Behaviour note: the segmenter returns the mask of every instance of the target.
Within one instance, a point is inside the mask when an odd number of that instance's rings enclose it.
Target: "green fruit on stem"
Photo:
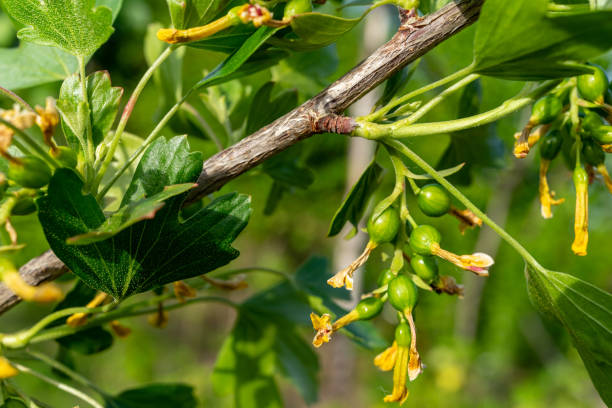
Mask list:
[[[546,134],[544,138],[540,142],[540,157],[546,160],[551,160],[555,159],[561,149],[563,141],[563,136],[559,130],[552,130]]]
[[[412,339],[410,328],[408,324],[403,322],[396,327],[395,334],[395,341],[399,347],[410,347],[411,341],[411,337]]]
[[[578,76],[577,81],[577,87],[582,97],[589,101],[597,103],[603,103],[604,101],[605,95],[608,89],[608,79],[604,70],[600,67],[595,65],[591,65],[591,68],[595,71],[591,74],[586,74]]]
[[[402,274],[390,281],[388,285],[388,299],[390,304],[397,310],[401,312],[412,310],[416,304],[418,299],[418,290],[416,286],[408,276]]]
[[[583,167],[576,167],[573,173],[573,179],[574,183],[576,186],[583,185],[588,185],[589,181],[589,177],[587,173]]]
[[[289,19],[296,15],[312,11],[312,6],[310,0],[289,0],[286,5],[284,11],[284,19]]]
[[[601,144],[612,144],[612,126],[607,125],[603,125],[598,128],[592,131],[591,135],[595,140]]]
[[[441,240],[441,236],[438,230],[432,226],[428,225],[420,225],[413,230],[410,236],[409,242],[412,249],[415,253],[422,255],[431,255],[431,247],[434,243],[438,244]]]
[[[584,158],[585,162],[592,166],[598,166],[605,162],[605,154],[600,145],[591,139],[587,139],[583,141],[582,154]]]
[[[367,225],[367,231],[372,242],[379,244],[390,242],[395,238],[399,230],[401,220],[398,211],[393,208],[389,207],[375,219],[370,218]]]
[[[583,113],[584,115],[581,120],[581,126],[582,130],[589,134],[596,130],[603,125],[603,121],[600,115],[593,111],[589,109],[585,109]]]
[[[36,212],[36,206],[33,198],[29,197],[20,197],[11,211],[11,215],[19,216],[23,216],[31,214]]]
[[[549,94],[539,100],[533,105],[532,112],[530,119],[530,123],[534,124],[534,125],[551,123],[561,113],[563,106],[561,100],[557,97],[551,94]]]
[[[41,159],[35,156],[26,156],[19,158],[20,162],[19,163],[13,162],[10,163],[7,175],[9,179],[24,187],[36,189],[44,186],[49,183],[51,176],[51,171],[48,165]]]
[[[368,320],[373,318],[377,316],[382,310],[384,304],[382,300],[376,297],[370,297],[362,300],[358,303],[355,309],[356,310],[360,320]]]
[[[378,287],[383,287],[383,286],[388,284],[396,275],[389,269],[385,269],[379,276],[377,281]]]
[[[438,266],[436,260],[433,256],[415,254],[411,257],[410,264],[416,275],[420,277],[423,281],[429,284],[436,281],[438,277]]]
[[[77,164],[77,155],[75,151],[70,148],[66,146],[58,146],[55,150],[51,150],[51,155],[60,163],[65,167],[70,168],[76,168]]]
[[[417,198],[417,202],[420,209],[423,213],[431,217],[439,217],[445,214],[450,210],[451,204],[451,199],[447,192],[439,184],[430,184],[423,187],[420,191]]]

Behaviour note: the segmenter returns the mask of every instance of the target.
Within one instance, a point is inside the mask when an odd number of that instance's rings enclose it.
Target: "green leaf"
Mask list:
[[[361,21],[365,15],[354,19],[348,19],[326,14],[314,12],[300,14],[295,16],[291,23],[293,33],[283,38],[274,38],[269,42],[274,45],[296,51],[301,51],[312,50],[332,44],[349,31]]]
[[[184,408],[197,408],[198,402],[194,394],[194,390],[192,386],[178,383],[174,384],[163,384],[153,384],[124,391],[115,397],[106,399],[106,408],[140,408],[161,407]]]
[[[275,86],[275,82],[267,82],[259,89],[253,98],[249,113],[245,132],[247,135],[252,133],[267,125],[273,121],[287,113],[297,106],[298,100],[298,95],[296,90],[286,90],[278,94],[273,99],[272,92]]]
[[[161,192],[140,200],[131,202],[124,206],[107,218],[105,222],[99,227],[86,233],[75,236],[68,239],[67,243],[75,245],[87,245],[96,242],[105,240],[128,228],[138,222],[149,219],[153,219],[168,199],[181,194],[193,188],[196,184],[190,183],[166,186]]]
[[[93,54],[110,36],[113,32],[112,23],[112,11],[106,7],[95,7],[95,0],[3,0],[3,4],[7,12],[18,22],[26,26],[18,31],[18,36],[21,40],[35,43],[42,45],[57,47],[75,56],[84,58]]]
[[[178,29],[183,29],[206,24],[209,22],[231,2],[228,0],[167,0],[173,26]]]
[[[253,33],[241,46],[241,47],[232,54],[204,78],[195,85],[195,89],[199,89],[221,83],[241,76],[248,75],[270,66],[270,58],[264,58],[263,61],[251,61],[252,65],[243,66],[249,58],[279,29],[263,26]],[[276,53],[277,57],[280,54]]]
[[[187,43],[187,46],[230,54],[240,48],[243,44],[256,30],[252,25],[239,24],[240,25],[229,28],[209,37],[207,37],[199,41]]]
[[[96,7],[103,6],[108,7],[112,12],[112,21],[114,22],[118,15],[121,10],[123,4],[123,0],[96,0]]]
[[[87,102],[83,97],[79,76],[75,74],[68,77],[62,85],[57,103],[57,107],[62,117],[62,126],[68,142],[71,147],[76,150],[80,148],[85,151],[85,135],[87,130],[88,122],[91,123],[93,140],[95,145],[101,143],[111,129],[118,111],[123,89],[118,87],[112,87],[110,76],[106,71],[100,71],[92,74],[87,78]]]
[[[567,274],[550,271],[537,271],[528,266],[526,270],[530,299],[542,314],[561,323],[569,333],[573,343],[580,355],[595,386],[606,405],[612,405],[612,389],[609,382],[612,377],[612,343],[610,339],[612,335],[612,295],[586,282]]]
[[[547,13],[548,0],[518,0],[511,2],[503,0],[487,0],[483,6],[478,23],[474,44],[474,71],[482,74],[520,80],[537,80],[575,75],[588,71],[576,63],[600,55],[612,46],[612,25],[608,24],[612,17],[612,10],[601,10],[592,12],[553,14]]]
[[[279,330],[276,344],[277,356],[280,366],[286,375],[299,390],[306,403],[312,404],[318,400],[318,378],[319,364],[317,356],[313,349],[312,345],[305,341],[295,327],[288,328]]]
[[[333,218],[328,232],[328,236],[334,236],[339,233],[347,222],[350,222],[356,229],[368,205],[371,196],[379,184],[383,169],[373,160],[366,169],[357,182],[352,188],[348,195],[336,212]]]
[[[101,208],[93,196],[82,194],[83,183],[75,173],[67,169],[59,169],[49,183],[48,195],[38,200],[39,218],[48,241],[55,254],[78,276],[93,288],[107,292],[119,300],[132,294],[149,290],[171,282],[203,274],[227,263],[237,257],[239,253],[230,245],[247,223],[250,213],[250,197],[238,194],[230,194],[217,199],[187,220],[178,219],[185,193],[167,200],[165,206],[157,212],[155,218],[136,223],[108,239],[87,245],[75,246],[65,242],[70,238],[99,228],[106,220]],[[195,181],[201,170],[202,163],[201,154],[190,153],[186,138],[178,137],[168,141],[162,138],[155,141],[145,153],[135,173],[133,180],[124,197],[121,208],[145,197],[150,197],[162,191],[164,186]]]
[[[70,75],[78,69],[78,62],[73,56],[58,49],[25,42],[21,42],[18,48],[0,49],[0,86],[12,90],[32,87],[50,82],[61,81]]]

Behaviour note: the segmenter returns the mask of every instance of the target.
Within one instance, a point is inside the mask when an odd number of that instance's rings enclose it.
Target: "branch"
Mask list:
[[[359,98],[374,88],[403,67],[425,54],[440,43],[476,21],[484,0],[457,0],[438,11],[425,17],[415,27],[401,27],[391,40],[382,46],[359,65],[304,104],[234,145],[213,156],[206,161],[197,182],[198,186],[192,192],[187,200],[192,201],[219,189],[228,182],[274,155],[308,137],[328,130],[325,126],[334,127],[330,130],[343,130],[347,124],[338,122],[333,119],[334,115],[340,114]],[[20,268],[20,273],[28,283],[36,285],[53,280],[68,270],[50,250]],[[21,300],[0,283],[0,315]]]

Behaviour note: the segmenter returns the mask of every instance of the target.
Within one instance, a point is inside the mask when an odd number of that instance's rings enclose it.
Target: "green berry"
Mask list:
[[[409,242],[412,249],[415,253],[422,255],[431,255],[431,248],[432,244],[441,242],[441,236],[438,230],[432,226],[428,225],[422,225],[415,228],[411,233]]]
[[[51,152],[52,156],[58,161],[65,167],[70,168],[76,168],[77,164],[77,153],[70,148],[66,146],[58,146],[56,150]]]
[[[410,263],[412,268],[416,274],[418,276],[424,281],[429,284],[436,281],[438,277],[438,266],[435,258],[431,256],[425,255],[414,254],[411,258]]]
[[[387,290],[389,303],[397,310],[403,312],[411,309],[415,306],[418,299],[418,291],[416,286],[407,275],[399,275],[388,283],[388,292]]]
[[[439,184],[430,184],[423,187],[420,191],[417,198],[417,202],[420,209],[423,213],[431,217],[439,217],[445,214],[450,210],[451,202],[450,196],[448,194]]]
[[[399,347],[410,347],[411,341],[411,333],[409,325],[403,322],[396,327],[395,334],[395,341]]]
[[[586,74],[578,76],[577,81],[577,87],[582,97],[589,101],[597,103],[603,103],[605,95],[608,89],[608,79],[604,70],[600,67],[595,65],[591,65],[594,71],[592,74]]]
[[[310,0],[289,0],[286,5],[284,11],[284,19],[288,19],[296,15],[312,11],[312,6]]]
[[[549,160],[553,160],[558,154],[561,148],[563,141],[563,136],[559,130],[552,130],[546,134],[544,138],[540,142],[540,155],[542,159]]]
[[[372,297],[363,299],[359,302],[355,309],[356,310],[360,320],[368,320],[373,318],[377,316],[382,310],[384,303],[382,300],[376,297]]]
[[[593,166],[597,166],[605,162],[605,154],[600,145],[591,139],[587,139],[583,141],[582,152],[585,162]]]
[[[29,197],[20,197],[15,205],[11,210],[11,214],[17,216],[22,216],[31,214],[36,211],[36,206],[33,198]]]
[[[396,275],[389,269],[385,269],[379,276],[377,281],[378,287],[383,287],[383,286],[388,284]]]
[[[19,159],[21,163],[10,163],[7,175],[9,179],[24,187],[34,189],[43,187],[49,183],[51,176],[51,170],[43,160],[35,156],[26,156]]]
[[[583,118],[581,120],[581,126],[582,130],[589,134],[590,134],[601,126],[603,125],[603,121],[599,114],[589,109],[585,109]]]
[[[612,144],[612,126],[607,125],[603,125],[598,128],[592,131],[591,135],[595,140],[601,144]]]
[[[582,167],[576,167],[573,173],[573,179],[575,186],[583,185],[581,186],[588,185],[589,179],[588,175],[584,168]]]
[[[400,224],[400,217],[398,211],[393,208],[389,207],[375,219],[370,218],[367,225],[367,230],[371,241],[377,244],[380,244],[390,242],[395,238],[398,232]]]
[[[551,94],[550,93],[536,102],[533,107],[530,122],[535,125],[540,124],[546,124],[550,123],[561,113],[563,106],[561,100],[557,97]]]

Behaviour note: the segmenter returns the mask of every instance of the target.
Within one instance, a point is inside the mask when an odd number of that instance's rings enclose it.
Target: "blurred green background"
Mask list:
[[[419,213],[412,201],[417,221],[430,223],[442,230],[444,247],[459,253],[478,251],[488,252],[497,260],[488,279],[476,278],[441,263],[441,273],[452,275],[467,287],[465,300],[423,292],[416,313],[421,355],[427,370],[411,386],[407,407],[598,407],[603,406],[564,330],[541,319],[528,301],[521,258],[486,228],[459,233],[456,221],[448,216],[432,220]],[[567,202],[556,209],[554,219],[545,221],[539,215],[537,199],[537,154],[519,163],[509,154],[513,133],[525,123],[528,112],[520,112],[487,130],[493,134],[489,143],[498,156],[490,157],[488,151],[475,152],[487,165],[474,168],[472,183],[461,188],[473,201],[504,226],[548,268],[570,273],[609,291],[612,287],[609,240],[612,235],[611,197],[600,182],[590,187],[590,233],[589,256],[580,258],[569,251],[573,236],[573,189],[570,172],[559,159],[551,169],[550,184]],[[253,214],[250,225],[235,243],[242,256],[226,268],[258,266],[293,272],[313,254],[335,259],[343,246],[342,238],[326,239],[328,224],[345,195],[348,163],[364,170],[368,162],[351,154],[348,138],[335,135],[317,135],[295,147],[303,161],[314,171],[315,180],[307,190],[297,188],[284,194],[277,210],[271,216],[263,215],[272,180],[257,168],[225,186],[222,191],[237,191],[253,195]],[[114,347],[94,356],[77,356],[76,368],[111,394],[146,382],[181,381],[195,385],[202,407],[231,407],[231,398],[216,397],[209,379],[218,350],[234,321],[234,311],[223,306],[204,304],[171,312],[168,326],[162,330],[152,328],[143,317],[124,321],[134,332],[126,339],[116,339]],[[223,143],[241,136],[252,95],[267,81],[276,81],[275,92],[294,90],[301,102],[311,97],[367,56],[363,43],[377,45],[390,37],[397,22],[393,9],[383,8],[370,16],[336,44],[314,52],[295,54],[269,70],[207,90],[205,97],[197,96],[190,103],[207,106],[211,116],[206,117]],[[319,407],[383,407],[382,399],[392,388],[392,374],[379,372],[371,362],[377,351],[360,349],[341,335],[336,335],[331,343],[316,351],[321,361]],[[143,44],[149,23],[170,24],[165,1],[126,0],[115,25],[116,32],[89,64],[88,70],[109,70],[114,85],[131,90],[147,67]],[[473,27],[452,38],[424,57],[409,87],[414,89],[463,67],[470,62]],[[162,95],[158,87],[150,85],[145,91],[127,128],[132,134],[146,136],[163,112],[158,102]],[[181,82],[188,88],[224,59],[224,54],[187,48]],[[16,260],[21,264],[44,251],[47,245],[33,217],[16,217],[14,224],[27,247]],[[73,407],[78,401],[47,385],[22,374],[16,381],[31,395],[55,407]],[[0,317],[0,332],[25,328],[49,310],[45,307],[23,304]],[[524,84],[484,78],[482,82],[483,93],[482,110],[491,108],[520,90]],[[188,131],[192,146],[210,156],[217,150],[208,136],[177,121],[163,132],[168,137]],[[408,143],[434,165],[450,141],[443,135],[428,140],[414,139]],[[60,83],[19,91],[30,104],[42,104],[47,95],[57,96]],[[248,277],[250,289],[230,295],[237,300],[277,282],[277,278],[259,274]],[[5,15],[0,15],[0,46],[16,46],[15,27]],[[365,289],[373,288],[382,265],[378,250],[363,272]],[[458,96],[448,100],[425,119],[430,120],[453,118],[457,111]],[[286,407],[306,406],[288,381],[280,380]],[[394,314],[388,310],[375,322],[387,340],[392,338]],[[388,171],[377,196],[382,198],[392,189],[389,164],[382,160]],[[344,15],[358,15],[363,8],[343,9]],[[44,344],[39,349],[54,354],[55,344]],[[610,55],[596,62],[608,67]],[[313,332],[306,327],[303,334],[309,338]],[[333,10],[338,4],[326,4],[326,10]]]

